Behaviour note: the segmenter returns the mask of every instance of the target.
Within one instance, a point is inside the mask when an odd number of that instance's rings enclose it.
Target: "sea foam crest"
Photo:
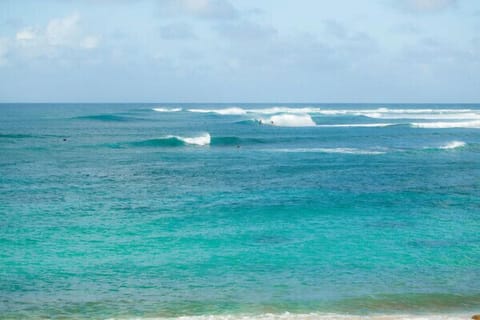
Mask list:
[[[266,119],[258,119],[259,123],[264,124],[276,126],[287,127],[305,127],[316,126],[316,124],[313,120],[310,115],[306,114],[282,114],[278,115],[274,115]]]
[[[440,112],[432,111],[428,113],[426,112],[404,112],[408,110],[403,110],[403,112],[398,112],[401,110],[391,110],[393,111],[383,113],[381,112],[359,112],[358,115],[362,115],[370,118],[381,119],[413,119],[436,120],[465,120],[480,119],[480,113],[468,112]]]
[[[193,137],[170,136],[167,137],[170,138],[175,138],[180,140],[187,144],[196,145],[200,146],[209,145],[211,141],[211,137],[209,133],[206,133],[199,136]]]
[[[449,122],[433,122],[411,123],[411,127],[422,128],[432,129],[439,128],[480,128],[480,120],[475,120],[477,121],[471,121]]]
[[[316,126],[320,127],[364,127],[386,127],[396,125],[395,123],[360,123],[358,124],[337,124],[319,125]]]
[[[157,108],[153,108],[152,110],[158,112],[178,112],[183,110],[180,108],[171,108],[155,107]]]
[[[297,108],[293,107],[275,106],[276,107],[246,109],[238,107],[233,107],[221,109],[189,109],[190,112],[205,113],[215,113],[221,115],[234,115],[257,114],[271,115],[278,114],[315,114],[329,116],[363,116],[378,119],[406,119],[455,120],[480,119],[480,111],[469,109],[416,109],[386,108],[386,107],[367,109],[328,109],[316,107],[301,107]]]
[[[352,148],[285,148],[283,149],[278,149],[266,150],[269,151],[279,152],[302,153],[327,153],[346,154],[369,155],[379,155],[387,153],[384,151],[372,150]]]
[[[453,149],[460,148],[466,146],[466,143],[462,141],[452,141],[440,147],[440,149]]]

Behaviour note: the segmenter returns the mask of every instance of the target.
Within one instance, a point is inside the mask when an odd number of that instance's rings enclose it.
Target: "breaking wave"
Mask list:
[[[328,109],[316,107],[298,107],[300,108],[276,106],[278,107],[260,108],[246,109],[238,107],[232,107],[220,109],[189,109],[188,112],[205,113],[215,113],[221,115],[234,115],[257,114],[269,115],[280,114],[313,114],[331,116],[363,116],[378,119],[412,119],[447,120],[465,120],[480,119],[480,111],[469,109],[436,109],[432,108],[416,109],[377,108],[373,109]]]
[[[475,120],[477,121],[471,121],[449,122],[429,122],[415,123],[411,123],[411,126],[417,128],[437,129],[446,128],[480,128],[480,120]]]
[[[372,150],[352,148],[285,148],[283,149],[274,149],[266,150],[264,151],[279,152],[304,153],[327,153],[346,154],[369,155],[379,155],[387,153],[384,151]]]
[[[152,110],[158,112],[177,112],[182,111],[182,108],[171,108],[155,107],[157,108],[153,108]]]
[[[136,146],[155,147],[171,147],[187,145],[191,145],[202,146],[209,145],[211,141],[211,136],[207,133],[199,136],[193,137],[186,137],[170,135],[156,139],[152,139],[136,142],[132,144]]]
[[[194,145],[201,146],[208,145],[221,147],[253,145],[258,144],[264,144],[268,142],[258,138],[243,138],[235,136],[225,136],[213,137],[208,134],[204,134],[196,137],[185,137],[170,135],[164,137],[134,142],[129,144],[131,145],[145,147],[173,147],[189,145]],[[121,146],[121,144],[117,144],[116,147]]]
[[[440,149],[452,149],[461,148],[466,146],[466,143],[462,141],[452,141],[440,147]]]
[[[361,124],[331,124],[321,125],[317,125],[317,127],[385,127],[398,125],[399,124],[391,123],[363,123]]]
[[[307,127],[316,126],[316,124],[313,120],[310,115],[306,114],[281,114],[279,115],[274,115],[268,118],[264,119],[256,119],[260,124],[264,124],[268,125],[286,127]]]

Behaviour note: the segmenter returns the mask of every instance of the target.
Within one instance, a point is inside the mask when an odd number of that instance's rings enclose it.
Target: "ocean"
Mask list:
[[[123,104],[0,104],[0,319],[252,319],[466,319],[480,311],[480,105],[476,104],[180,104],[127,103]]]

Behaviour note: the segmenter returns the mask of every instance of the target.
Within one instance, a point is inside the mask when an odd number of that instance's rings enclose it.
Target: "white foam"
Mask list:
[[[471,121],[449,122],[429,122],[415,123],[411,123],[411,126],[418,128],[480,128],[480,120],[475,120],[477,121]]]
[[[183,316],[175,318],[151,317],[153,318],[116,318],[124,320],[128,319],[147,320],[164,320],[168,319],[183,320],[255,320],[253,319],[262,320],[461,320],[470,319],[471,315],[461,314],[440,314],[418,315],[401,314],[387,315],[362,315],[340,314],[314,313],[302,314],[287,313],[276,314],[268,313],[264,314],[252,315],[247,314],[243,315],[210,315],[188,316]]]
[[[480,110],[464,109],[439,109],[425,108],[421,109],[389,108],[384,107],[372,109],[327,109],[316,107],[302,107],[298,108],[279,106],[274,107],[253,109],[246,109],[238,107],[234,107],[222,109],[189,109],[190,112],[207,113],[214,113],[222,115],[238,115],[253,114],[264,115],[287,114],[310,114],[330,116],[363,116],[378,119],[415,119],[438,120],[480,120]]]
[[[285,127],[307,127],[316,126],[316,123],[312,119],[310,115],[306,114],[282,114],[278,115],[274,115],[269,118],[265,119],[259,119],[258,121],[262,124]]]
[[[440,149],[454,149],[463,147],[467,144],[465,142],[461,141],[452,141],[440,147]]]
[[[370,150],[353,148],[285,148],[283,149],[271,149],[265,151],[281,152],[304,153],[332,153],[347,154],[370,155],[379,155],[387,153],[383,151],[374,150]]]
[[[368,113],[369,112],[361,114],[362,115],[370,118],[381,119],[413,119],[436,120],[471,120],[480,119],[480,113],[467,112],[463,113],[459,112],[443,113],[439,112],[425,113],[411,113],[407,112],[403,113],[396,112],[384,113],[378,112]]]
[[[316,125],[319,127],[385,127],[389,126],[396,125],[395,123],[366,123],[364,124],[338,124],[320,125]]]
[[[172,136],[173,135],[165,137],[167,138],[175,138],[182,141],[187,144],[202,146],[209,145],[211,141],[211,137],[209,133],[206,133],[199,136],[194,137],[190,137]]]
[[[154,108],[151,110],[158,112],[178,112],[182,110],[181,108],[166,108],[156,107],[158,108]]]

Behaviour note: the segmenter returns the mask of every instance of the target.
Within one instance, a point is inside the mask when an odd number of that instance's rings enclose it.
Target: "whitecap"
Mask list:
[[[480,110],[464,109],[445,109],[424,108],[420,109],[396,108],[388,108],[384,107],[367,109],[328,109],[317,107],[297,107],[275,106],[267,108],[254,108],[246,109],[238,107],[232,107],[221,109],[189,109],[190,112],[205,113],[215,113],[221,115],[239,115],[252,114],[265,115],[288,114],[305,114],[331,116],[363,116],[378,119],[415,119],[438,120],[471,120],[480,119]]]
[[[192,137],[186,137],[170,135],[165,138],[169,139],[174,138],[182,141],[187,144],[202,146],[209,145],[211,141],[211,137],[209,133],[206,133],[201,135]]]
[[[363,124],[335,124],[321,125],[317,125],[317,127],[386,127],[396,125],[395,123],[367,123]]]
[[[381,119],[413,119],[436,120],[469,120],[480,119],[480,113],[468,112],[463,113],[461,112],[454,112],[444,113],[440,112],[424,113],[416,113],[404,112],[406,113],[394,112],[385,113],[377,112],[367,112],[360,115],[362,115],[370,118]]]
[[[284,148],[282,149],[276,149],[264,150],[267,151],[277,152],[300,153],[333,153],[346,154],[369,155],[378,155],[385,154],[385,151],[371,150],[366,149],[348,148]]]
[[[307,127],[316,126],[316,124],[313,120],[310,115],[306,114],[281,114],[279,115],[275,115],[270,117],[266,119],[258,119],[259,123],[264,124],[275,126],[288,127]]]
[[[480,128],[480,120],[475,120],[477,121],[471,121],[449,122],[431,122],[411,123],[411,126],[417,128],[437,129],[446,128]]]
[[[440,149],[453,149],[460,148],[466,146],[466,143],[462,141],[452,141],[440,147]]]
[[[210,144],[211,140],[211,137],[209,133],[205,133],[205,134],[195,137],[177,137],[181,140],[188,144],[197,145],[201,146]]]
[[[152,110],[158,112],[178,112],[183,110],[180,108],[171,108],[155,107],[157,108],[153,108]]]

